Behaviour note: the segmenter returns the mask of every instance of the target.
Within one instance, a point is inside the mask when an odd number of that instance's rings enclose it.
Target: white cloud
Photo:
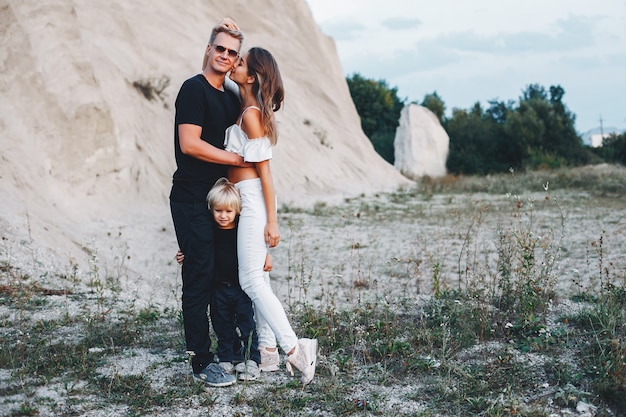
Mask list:
[[[420,101],[425,94],[437,91],[449,108],[467,108],[477,101],[484,103],[491,99],[516,100],[527,84],[538,83],[547,87],[558,84],[565,89],[564,101],[577,116],[577,129],[581,132],[596,126],[601,114],[606,124],[626,127],[626,110],[616,91],[626,92],[626,3],[622,0],[599,0],[595,2],[584,0],[526,0],[522,2],[504,2],[497,0],[475,0],[468,2],[449,0],[430,1],[418,0],[385,0],[383,4],[372,0],[308,0],[314,16],[323,31],[334,38],[345,73],[360,73],[365,77],[386,80],[391,87],[397,86],[400,97]]]
[[[401,30],[417,28],[421,23],[420,19],[414,18],[399,17],[390,18],[382,21],[382,25],[386,28],[390,30]]]

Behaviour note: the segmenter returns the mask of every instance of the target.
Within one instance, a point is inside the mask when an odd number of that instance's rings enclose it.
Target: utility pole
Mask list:
[[[603,121],[601,113],[600,116],[599,120],[600,124],[601,136],[602,140],[604,138],[603,127]]]

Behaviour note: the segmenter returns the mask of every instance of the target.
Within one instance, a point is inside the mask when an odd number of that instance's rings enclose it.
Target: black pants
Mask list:
[[[231,284],[217,284],[212,292],[211,301],[211,319],[218,341],[217,353],[221,362],[232,362],[238,359],[250,359],[260,364],[260,353],[258,349],[258,340],[252,302],[239,285]],[[243,348],[243,358],[240,357],[241,353],[237,351]],[[239,329],[239,335],[236,330]]]
[[[210,350],[211,343],[209,332],[208,310],[214,266],[214,247],[212,219],[206,202],[185,203],[170,201],[170,206],[178,243],[185,256],[182,268],[182,306],[184,330],[187,350],[196,353],[192,360],[193,373],[199,373],[206,365],[214,360],[214,355]]]

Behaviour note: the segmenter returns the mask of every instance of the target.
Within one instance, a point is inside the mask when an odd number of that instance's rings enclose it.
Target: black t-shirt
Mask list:
[[[214,271],[214,282],[217,286],[221,283],[226,283],[239,285],[238,276],[237,239],[237,228],[229,229],[221,229],[215,226],[214,231],[215,258]]]
[[[202,127],[201,139],[218,148],[224,149],[225,129],[235,123],[240,111],[240,105],[239,100],[235,93],[226,89],[222,91],[213,88],[201,73],[183,82],[175,103],[176,108],[175,121],[174,145],[177,168],[173,176],[173,184],[170,197],[173,201],[184,202],[205,202],[207,194],[210,189],[220,177],[226,176],[228,166],[205,162],[191,156],[182,153],[180,149],[178,129],[179,124],[192,124]]]

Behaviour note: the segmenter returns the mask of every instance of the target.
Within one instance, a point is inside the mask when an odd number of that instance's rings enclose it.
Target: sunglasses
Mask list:
[[[229,57],[231,58],[235,58],[239,56],[239,52],[235,50],[226,48],[224,46],[218,45],[214,45],[216,52],[220,55],[227,51]]]

